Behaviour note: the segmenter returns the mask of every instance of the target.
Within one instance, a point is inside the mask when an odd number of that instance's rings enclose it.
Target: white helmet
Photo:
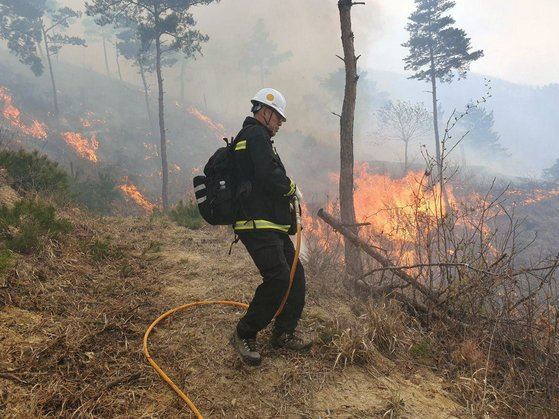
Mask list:
[[[282,93],[274,89],[270,88],[264,88],[257,93],[251,101],[253,105],[262,104],[270,107],[276,111],[280,114],[284,121],[286,121],[286,111],[287,103],[285,98]]]

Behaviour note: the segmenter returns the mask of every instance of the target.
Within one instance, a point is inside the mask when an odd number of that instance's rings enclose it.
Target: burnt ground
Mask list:
[[[191,413],[144,360],[141,339],[150,322],[169,308],[201,299],[230,299],[247,302],[259,281],[259,275],[240,244],[235,246],[231,256],[227,256],[231,235],[224,230],[206,229],[191,232],[164,219],[130,218],[105,218],[88,221],[84,213],[72,209],[64,214],[74,222],[75,230],[62,243],[51,242],[37,255],[19,257],[15,266],[0,281],[0,416],[5,417],[191,417]],[[335,358],[319,344],[310,354],[299,355],[273,350],[266,343],[268,332],[259,337],[264,358],[261,368],[251,368],[242,364],[229,345],[228,339],[241,313],[236,309],[213,306],[176,314],[159,325],[150,338],[152,356],[190,396],[204,415],[210,417],[365,417],[456,417],[465,413],[445,389],[450,385],[424,367],[380,355],[369,365],[335,365]],[[339,319],[353,315],[345,300],[332,294],[315,298],[319,278],[308,277],[309,296],[301,329],[314,336]]]

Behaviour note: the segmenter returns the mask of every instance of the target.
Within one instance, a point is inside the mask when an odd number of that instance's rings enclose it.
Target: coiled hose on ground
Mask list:
[[[169,310],[161,315],[150,324],[145,333],[143,339],[143,352],[147,360],[159,375],[186,404],[198,419],[202,419],[203,416],[192,401],[172,380],[159,366],[153,359],[150,354],[148,348],[148,339],[150,334],[157,324],[168,317],[178,312],[183,311],[196,306],[213,305],[217,305],[232,306],[242,308],[246,310],[248,308],[248,304],[236,301],[220,300],[206,300],[189,303]],[[293,200],[296,216],[296,249],[294,259],[292,263],[288,288],[274,316],[274,319],[282,312],[291,290],[296,270],[301,248],[301,215],[299,202],[296,198]]]

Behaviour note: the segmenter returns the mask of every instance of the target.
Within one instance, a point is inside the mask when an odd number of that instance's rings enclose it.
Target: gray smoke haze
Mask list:
[[[300,137],[308,135],[336,151],[338,140],[338,118],[331,113],[340,113],[344,78],[330,76],[342,69],[343,64],[335,55],[342,55],[337,0],[223,0],[218,3],[193,9],[200,31],[209,35],[211,40],[203,47],[203,56],[187,61],[183,73],[180,62],[173,67],[164,69],[167,107],[173,107],[184,89],[184,103],[193,105],[225,125],[228,135],[234,135],[250,108],[249,99],[264,85],[280,89],[287,97],[289,120],[278,139],[279,147],[296,148]],[[405,39],[406,17],[413,9],[413,1],[386,2],[371,0],[366,5],[355,7],[353,14],[357,54],[364,54],[360,61],[362,77],[359,84],[355,143],[357,160],[402,161],[402,145],[395,142],[384,142],[375,135],[374,112],[387,98],[418,101],[429,104],[430,98],[425,83],[407,80],[401,60],[407,51],[400,46]],[[486,106],[495,113],[495,128],[501,136],[501,143],[512,152],[508,159],[481,160],[474,153],[468,156],[469,164],[483,164],[501,172],[512,175],[538,176],[559,157],[558,122],[554,116],[559,112],[559,100],[556,86],[533,87],[496,80],[494,97]],[[478,0],[458,3],[456,13],[457,24],[466,29],[474,47],[486,49],[486,56],[472,67],[491,74],[515,75],[513,63],[523,62],[526,45],[520,43],[518,33],[514,38],[519,46],[518,50],[502,36],[489,37],[486,23],[493,18],[496,34],[518,22],[518,32],[529,34],[530,22],[545,22],[545,17],[532,10],[526,11],[522,2],[497,0],[486,7]],[[254,63],[242,59],[260,19],[272,42],[277,44],[277,53],[290,52],[292,58],[271,69],[262,82]],[[484,93],[482,77],[472,73],[468,80],[441,87],[441,105],[448,116],[454,108],[461,108]],[[100,40],[88,39],[88,49],[68,47],[60,53],[60,60],[106,74]],[[541,44],[533,44],[530,54],[532,73],[545,75],[536,80],[549,80],[557,61],[551,55],[544,57],[542,48],[550,45],[549,34],[554,31],[546,26]],[[139,89],[141,82],[135,68],[120,59],[124,81]],[[110,77],[117,78],[114,47],[109,45]],[[82,11],[86,2],[79,0],[59,1]],[[154,75],[148,75],[152,98],[156,100],[156,85]],[[421,162],[418,142],[411,146],[414,161]],[[542,0],[546,10],[554,10],[558,7],[554,0]],[[500,68],[494,57],[501,57],[505,50],[508,58]],[[519,77],[529,81],[527,69],[518,69]],[[76,23],[71,30],[77,34],[83,34],[83,27]],[[190,134],[170,131],[170,139]],[[431,147],[432,139],[428,137],[420,141]],[[508,4],[506,13],[499,12]]]

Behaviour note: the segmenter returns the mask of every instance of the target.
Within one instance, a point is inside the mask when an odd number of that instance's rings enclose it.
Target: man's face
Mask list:
[[[264,118],[264,121],[267,127],[270,132],[272,137],[276,135],[283,123],[283,120],[279,113],[272,109],[273,108],[265,107],[262,110]]]

